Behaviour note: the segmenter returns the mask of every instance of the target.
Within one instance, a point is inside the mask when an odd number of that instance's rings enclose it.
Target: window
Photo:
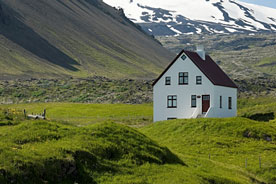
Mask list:
[[[180,72],[179,75],[179,85],[187,85],[188,83],[188,72]]]
[[[191,98],[191,107],[194,108],[196,107],[196,95],[192,95]]]
[[[200,76],[196,76],[196,84],[198,85],[202,84],[202,77]]]
[[[204,101],[210,101],[210,95],[203,95],[202,98]]]
[[[165,85],[171,85],[171,77],[165,77]]]
[[[181,56],[182,59],[185,60],[187,58],[186,55]]]
[[[168,117],[167,120],[174,120],[178,118],[172,117]]]
[[[232,98],[230,97],[228,97],[228,108],[231,109],[232,109]]]
[[[169,95],[167,98],[167,107],[170,108],[177,108],[177,96],[175,95]]]
[[[222,96],[220,96],[220,108],[222,108]]]

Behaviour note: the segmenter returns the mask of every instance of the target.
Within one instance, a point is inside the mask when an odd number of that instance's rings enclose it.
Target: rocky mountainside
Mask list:
[[[189,34],[220,33],[227,34],[236,33],[276,32],[276,9],[245,3],[237,0],[168,0],[164,1],[146,0],[104,0],[105,3],[118,8],[123,8],[128,18],[142,26],[145,31],[150,34],[159,36]]]
[[[173,36],[165,37],[167,36],[157,37],[162,44],[171,51],[175,53],[179,53],[183,48],[187,50],[195,50],[195,45],[204,45],[206,51],[220,66],[232,79],[245,80],[250,83],[254,86],[257,83],[263,84],[264,81],[268,81],[266,85],[272,84],[271,81],[276,81],[276,39],[275,34],[256,34],[252,35],[244,34],[233,34],[227,35],[219,34],[188,35]],[[255,80],[256,83],[251,82]]]
[[[172,57],[171,53],[162,47],[160,43],[143,32],[140,27],[136,25],[124,16],[123,11],[115,9],[98,0],[78,0],[74,1],[60,0],[51,1],[39,0],[0,0],[0,79],[28,78],[33,77],[40,78],[74,76],[79,77],[96,76],[103,76],[111,78],[153,78],[159,74]]]

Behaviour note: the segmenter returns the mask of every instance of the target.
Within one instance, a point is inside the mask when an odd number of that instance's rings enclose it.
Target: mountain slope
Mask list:
[[[110,0],[103,0],[109,5],[123,8],[129,18],[135,22],[140,24],[146,32],[159,36],[166,35],[192,34],[213,33],[244,33],[267,32],[276,32],[276,9],[241,2],[237,0],[180,0],[166,1],[144,0],[116,0],[118,1]]]
[[[171,53],[165,49],[156,41],[144,33],[134,24],[125,17],[122,11],[119,11],[97,0],[84,0],[72,1],[60,0],[54,1],[32,0],[0,0],[0,79],[14,78],[43,77],[62,77],[67,75],[84,77],[94,75],[106,76],[112,78],[153,78],[158,74],[171,58]]]

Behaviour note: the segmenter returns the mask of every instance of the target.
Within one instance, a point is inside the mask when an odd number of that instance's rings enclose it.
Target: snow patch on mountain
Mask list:
[[[194,33],[196,34],[207,33],[225,33],[225,34],[241,32],[260,32],[258,31],[269,32],[276,31],[276,9],[251,4],[238,1],[239,0],[162,0],[164,1],[156,0],[102,0],[106,3],[117,8],[122,8],[129,19],[136,23],[140,24],[145,31],[155,35],[170,35]]]

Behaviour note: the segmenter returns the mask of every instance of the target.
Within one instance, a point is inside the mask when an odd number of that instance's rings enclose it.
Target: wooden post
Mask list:
[[[46,110],[45,108],[42,116],[45,117],[46,117]]]
[[[24,108],[23,114],[24,112],[24,116],[26,119],[26,110]]]
[[[245,168],[247,168],[247,157],[245,160]]]
[[[259,155],[259,168],[261,168],[261,157]]]

